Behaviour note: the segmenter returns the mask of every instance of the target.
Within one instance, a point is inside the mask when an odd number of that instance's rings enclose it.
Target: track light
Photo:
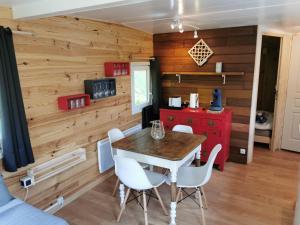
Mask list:
[[[174,30],[176,25],[173,21],[170,25],[171,29]]]
[[[198,38],[198,34],[196,29],[194,32],[194,37],[195,39]]]
[[[178,29],[181,30],[183,29],[183,25],[182,22],[178,22]]]

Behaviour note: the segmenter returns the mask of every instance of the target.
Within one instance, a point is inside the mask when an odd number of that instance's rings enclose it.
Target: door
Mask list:
[[[300,120],[300,65],[299,61],[300,57],[300,36],[294,36],[293,38],[290,65],[289,80],[288,82],[287,97],[284,120],[283,134],[282,143],[282,149],[285,149],[300,152],[300,132],[299,128]]]

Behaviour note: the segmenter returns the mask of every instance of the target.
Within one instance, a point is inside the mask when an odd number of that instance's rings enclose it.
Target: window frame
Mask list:
[[[150,72],[150,62],[131,62],[130,65],[131,84],[131,107],[132,115],[142,112],[142,109],[147,106],[152,104],[152,88]],[[139,70],[144,69],[146,70],[148,91],[148,102],[145,103],[140,105],[136,105],[135,102],[135,91],[134,78],[134,71]]]

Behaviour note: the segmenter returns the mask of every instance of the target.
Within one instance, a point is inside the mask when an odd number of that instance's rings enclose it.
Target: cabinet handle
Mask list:
[[[173,121],[174,120],[174,116],[168,116],[168,121]]]
[[[188,118],[187,120],[187,124],[191,125],[192,123],[192,118]]]
[[[211,120],[208,120],[208,126],[212,126],[211,127],[215,126],[215,121]]]

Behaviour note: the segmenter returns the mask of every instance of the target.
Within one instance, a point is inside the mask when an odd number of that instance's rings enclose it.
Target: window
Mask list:
[[[135,114],[141,112],[144,107],[150,105],[151,103],[151,91],[150,70],[150,66],[149,62],[138,62],[134,63],[131,63],[131,84],[132,106],[132,114]]]

